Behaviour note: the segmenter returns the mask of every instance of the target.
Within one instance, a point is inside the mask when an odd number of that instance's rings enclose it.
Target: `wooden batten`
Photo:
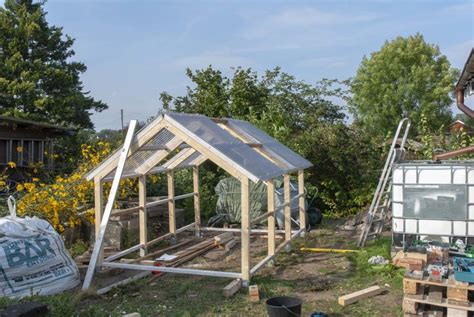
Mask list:
[[[100,226],[102,218],[103,212],[103,187],[100,178],[96,177],[94,180],[94,193],[95,215],[95,238],[97,239],[98,236],[100,231]],[[104,257],[104,253],[102,249],[99,254],[99,256],[97,260],[97,266],[101,266]]]
[[[268,212],[274,212],[268,216],[268,255],[274,255],[275,253],[275,213],[274,215],[275,207],[275,197],[274,199],[275,191],[275,186],[273,178],[272,180],[267,183],[267,198]]]
[[[176,232],[176,225],[175,206],[175,202],[174,198],[175,196],[174,179],[174,175],[173,171],[168,171],[167,173],[168,195],[169,202],[168,200],[169,218],[169,232],[173,234],[177,233]]]
[[[246,286],[250,279],[250,212],[249,189],[249,179],[244,176],[241,180],[241,229],[242,227],[241,236],[241,276],[243,281]]]
[[[284,220],[285,236],[285,240],[287,241],[291,240],[291,208],[290,201],[291,203],[290,192],[290,175],[285,173],[284,178],[284,205],[285,203],[284,212]]]
[[[201,222],[200,201],[200,192],[199,171],[199,167],[194,165],[193,170],[193,181],[194,203],[194,210],[195,216],[196,232],[198,236],[200,233]]]
[[[300,228],[305,230],[306,226],[306,221],[305,202],[305,198],[304,177],[304,170],[300,169],[299,171],[298,169],[298,186],[299,204],[298,202],[299,208],[299,214]]]
[[[146,196],[146,176],[141,176],[138,180],[139,205],[140,206],[139,213],[139,240],[141,245],[142,243],[144,247],[140,248],[140,256],[145,256],[147,253],[147,246],[146,248],[147,240],[147,219]]]

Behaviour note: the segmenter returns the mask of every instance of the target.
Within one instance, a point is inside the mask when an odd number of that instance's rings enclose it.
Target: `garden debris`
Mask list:
[[[251,302],[258,302],[260,301],[258,285],[250,285],[249,288],[249,297]]]
[[[393,265],[400,267],[404,267],[411,270],[419,271],[423,270],[424,267],[427,262],[427,254],[425,254],[414,252],[407,252],[399,251],[392,260]]]
[[[345,306],[356,302],[362,299],[364,299],[372,297],[380,294],[386,290],[388,288],[384,287],[377,286],[373,286],[353,293],[342,296],[338,298],[338,303],[343,306]]]
[[[369,258],[368,263],[374,265],[385,265],[389,264],[389,260],[387,260],[382,256],[378,255],[376,256],[371,256],[373,257]]]

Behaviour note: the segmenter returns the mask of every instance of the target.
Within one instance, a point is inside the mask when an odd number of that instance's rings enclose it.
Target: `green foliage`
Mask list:
[[[62,27],[49,26],[46,20],[46,13],[43,9],[44,1],[22,0],[6,0],[4,6],[0,8],[0,114],[59,124],[71,125],[83,128],[92,128],[93,124],[90,119],[91,111],[102,111],[108,107],[102,102],[93,100],[84,90],[79,76],[86,71],[86,66],[82,63],[70,60],[75,54],[72,48],[75,39],[63,34]]]
[[[263,130],[311,161],[315,166],[308,171],[306,185],[311,196],[316,196],[315,203],[328,213],[339,216],[358,211],[367,203],[371,193],[371,186],[376,177],[375,172],[379,163],[379,152],[377,146],[371,143],[369,136],[352,127],[347,127],[344,123],[345,116],[341,108],[331,101],[332,97],[347,98],[347,94],[341,87],[341,83],[335,80],[323,80],[313,85],[297,80],[292,76],[283,72],[278,68],[268,71],[260,78],[250,69],[236,68],[231,78],[227,78],[210,66],[203,70],[192,71],[188,69],[187,73],[194,86],[188,88],[186,96],[173,97],[163,92],[160,97],[165,109],[181,112],[198,113],[213,117],[227,117],[238,118],[250,121]],[[215,197],[214,190],[215,182],[207,183],[202,181],[203,190],[211,195],[204,197]],[[214,213],[215,201],[211,199],[206,207],[206,216]],[[218,170],[211,170],[208,164],[203,172],[211,175],[223,175]]]
[[[451,119],[450,107],[452,100],[450,95],[454,88],[453,84],[457,77],[457,71],[451,67],[447,57],[441,54],[437,46],[426,43],[421,33],[406,38],[398,37],[390,42],[386,42],[379,51],[372,53],[369,58],[364,57],[355,77],[352,82],[353,99],[351,103],[351,110],[354,114],[356,119],[368,130],[377,135],[382,135],[386,132],[395,130],[397,124],[404,116],[408,116],[412,122],[412,130],[418,133],[423,114],[425,116],[426,122],[431,130],[437,130],[443,125],[449,124]]]

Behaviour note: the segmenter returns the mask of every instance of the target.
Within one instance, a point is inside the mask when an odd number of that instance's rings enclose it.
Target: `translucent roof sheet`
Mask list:
[[[232,119],[226,119],[228,123],[226,125],[232,130],[248,138],[250,138],[259,143],[271,154],[282,159],[284,163],[287,163],[289,169],[304,169],[312,166],[312,163],[293,151],[247,121]]]
[[[194,139],[198,139],[207,144],[222,156],[227,158],[244,171],[249,173],[259,180],[266,180],[285,174],[283,170],[272,162],[258,153],[248,145],[234,137],[228,132],[219,127],[216,123],[207,117],[201,115],[177,113],[167,113],[164,118],[169,117],[174,120],[190,133]]]

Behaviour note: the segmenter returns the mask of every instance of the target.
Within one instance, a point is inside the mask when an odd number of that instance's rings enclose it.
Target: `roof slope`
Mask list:
[[[202,115],[169,112],[158,117],[136,133],[132,145],[124,170],[123,177],[134,177],[146,174],[162,172],[178,168],[196,166],[208,159],[212,161],[235,177],[244,176],[255,182],[269,180],[294,170],[310,167],[311,163],[251,124],[245,121],[230,119],[211,119]],[[89,180],[98,175],[110,179],[113,174],[119,154],[120,148],[85,176]]]

